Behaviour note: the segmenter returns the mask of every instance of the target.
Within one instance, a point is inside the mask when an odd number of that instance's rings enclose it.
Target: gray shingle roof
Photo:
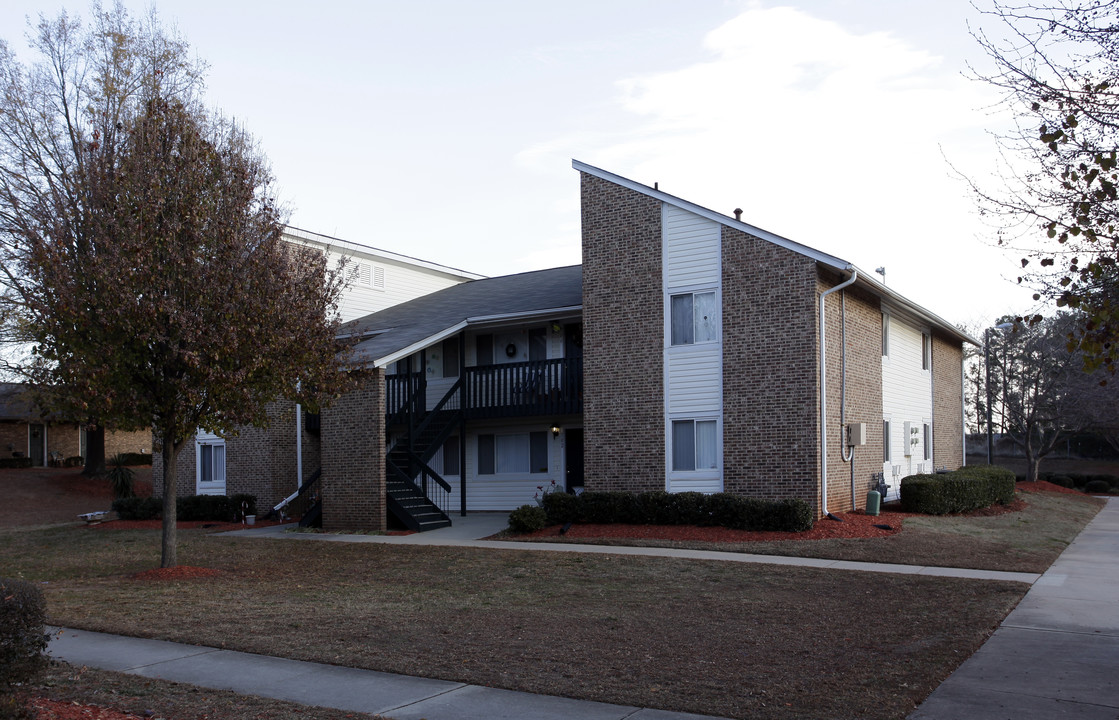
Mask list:
[[[424,341],[437,339],[441,334],[467,322],[498,316],[525,314],[556,309],[582,307],[582,281],[581,264],[565,267],[469,281],[397,305],[347,323],[342,329],[342,335],[360,336],[377,333],[356,345],[354,360],[360,363],[380,361]]]

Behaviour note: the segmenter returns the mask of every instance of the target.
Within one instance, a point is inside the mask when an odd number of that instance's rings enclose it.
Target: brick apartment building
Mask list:
[[[576,161],[581,181],[582,265],[494,278],[458,277],[445,286],[351,321],[345,331],[360,340],[355,349],[362,387],[325,408],[312,438],[295,408],[276,406],[282,426],[297,424],[305,437],[304,480],[321,464],[322,515],[325,528],[385,529],[391,517],[416,530],[437,527],[470,510],[509,510],[532,501],[539,488],[728,492],[763,498],[802,497],[822,514],[857,506],[881,473],[895,496],[901,476],[964,463],[962,344],[975,341],[947,322],[882,285],[850,263],[649,187]],[[226,490],[255,492],[270,505],[294,487],[288,478],[276,488],[235,471],[236,457],[255,458],[259,468],[291,454],[290,432],[273,428],[226,440],[199,438],[199,446],[221,441]],[[200,448],[183,469],[199,477]],[[849,446],[845,429],[853,424],[859,444]]]

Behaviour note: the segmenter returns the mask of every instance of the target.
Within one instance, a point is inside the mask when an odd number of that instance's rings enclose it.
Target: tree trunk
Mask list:
[[[1034,482],[1038,480],[1039,468],[1041,456],[1035,452],[1033,444],[1033,428],[1027,424],[1027,432],[1023,446],[1027,465],[1025,477],[1027,481]]]
[[[84,468],[81,474],[92,477],[102,475],[106,473],[105,460],[105,430],[103,426],[97,424],[86,429],[86,454]]]
[[[177,490],[177,471],[176,464],[179,448],[176,444],[172,431],[166,431],[162,438],[163,489],[162,532],[161,568],[175,567],[177,563],[177,524],[176,520]]]

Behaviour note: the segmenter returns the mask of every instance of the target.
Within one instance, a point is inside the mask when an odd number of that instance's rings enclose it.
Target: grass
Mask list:
[[[180,531],[180,564],[221,569],[220,577],[152,582],[130,576],[158,565],[159,531],[112,531],[72,526],[0,531],[0,574],[42,582],[52,623],[477,684],[654,708],[748,718],[902,718],[983,642],[1027,590],[1024,584],[670,559],[312,541],[307,539],[247,540],[192,530]],[[1076,496],[1046,495],[1019,518],[939,518],[901,534],[928,532],[940,554],[981,541],[1053,556],[1094,513],[1097,506]],[[905,552],[927,553],[915,543],[895,546],[893,561],[906,561]],[[839,543],[833,553],[858,553]]]

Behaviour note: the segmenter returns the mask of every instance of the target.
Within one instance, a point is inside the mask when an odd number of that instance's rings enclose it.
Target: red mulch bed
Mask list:
[[[278,525],[280,521],[258,521],[252,526],[237,522],[201,521],[180,521],[175,524],[180,529],[192,529],[203,528],[224,531],[228,531]],[[146,529],[160,529],[163,523],[159,518],[150,520],[115,520],[89,525],[93,529],[123,530]]]
[[[140,716],[115,710],[88,705],[81,705],[74,702],[65,702],[41,698],[34,698],[31,703],[36,712],[36,720],[143,720]]]
[[[1081,495],[1085,494],[1078,490],[1061,486],[1045,481],[1040,480],[1035,482],[1024,481],[1016,483],[1016,490],[1024,492],[1049,492]]]

